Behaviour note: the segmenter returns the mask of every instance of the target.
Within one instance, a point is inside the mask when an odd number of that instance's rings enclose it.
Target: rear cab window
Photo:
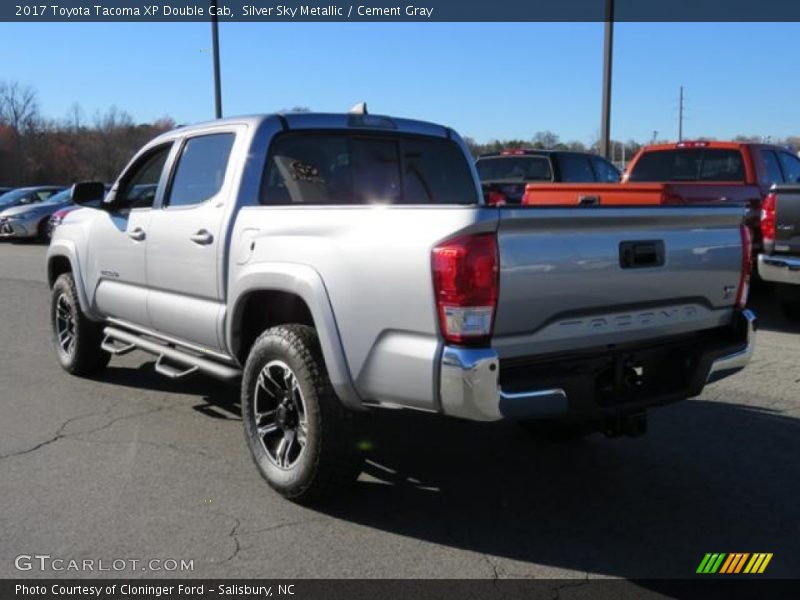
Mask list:
[[[745,182],[745,170],[740,150],[733,149],[705,148],[693,148],[691,149],[657,150],[643,153],[634,166],[628,180],[634,182],[695,181],[734,182]]]
[[[528,155],[526,156],[500,156],[479,158],[476,163],[476,168],[481,181],[501,181],[505,180],[526,181],[552,181],[552,172],[549,157],[542,155]]]
[[[273,143],[264,168],[260,194],[260,205],[405,204],[477,204],[478,197],[467,159],[459,146],[450,139],[411,135],[394,135],[343,132],[339,133],[298,133],[282,133]]]

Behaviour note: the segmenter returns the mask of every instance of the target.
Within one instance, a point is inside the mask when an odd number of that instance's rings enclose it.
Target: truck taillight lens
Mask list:
[[[764,242],[773,242],[775,238],[776,224],[776,194],[770,193],[763,201],[761,209],[760,226],[763,239]]]
[[[745,308],[748,299],[752,266],[752,236],[749,227],[743,223],[740,228],[742,247],[742,258],[741,273],[736,298],[736,306],[740,308]]]
[[[492,234],[476,234],[451,239],[436,246],[432,252],[432,263],[434,290],[441,331],[448,343],[471,345],[487,345],[491,337],[499,286],[499,262],[496,236]]]

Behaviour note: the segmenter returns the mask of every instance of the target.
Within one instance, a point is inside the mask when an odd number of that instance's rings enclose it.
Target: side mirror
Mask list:
[[[103,182],[93,181],[79,182],[74,184],[71,191],[71,198],[72,202],[78,205],[85,205],[99,199],[103,199],[105,195],[105,186]]]

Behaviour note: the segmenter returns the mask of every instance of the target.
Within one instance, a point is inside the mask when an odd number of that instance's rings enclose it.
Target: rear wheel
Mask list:
[[[52,289],[51,298],[51,321],[57,358],[62,368],[73,375],[88,376],[106,367],[111,355],[100,348],[103,337],[101,324],[92,321],[85,316],[80,308],[76,286],[71,273],[64,273],[58,277]]]
[[[345,408],[335,394],[330,383],[315,330],[305,325],[283,325],[267,330],[254,343],[244,369],[241,402],[245,437],[255,464],[270,486],[288,499],[302,503],[319,501],[336,493],[353,482],[360,472],[362,457],[357,447],[357,428],[358,414]]]
[[[49,219],[45,218],[38,224],[37,229],[37,240],[42,241],[47,241],[49,238],[48,227],[48,223]]]

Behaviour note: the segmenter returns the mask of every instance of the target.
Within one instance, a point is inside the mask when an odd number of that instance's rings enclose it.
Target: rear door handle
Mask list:
[[[145,231],[138,227],[128,233],[129,237],[135,241],[143,241],[146,236]]]
[[[191,241],[199,245],[207,245],[213,243],[213,235],[205,229],[201,229],[194,234],[190,236]]]

